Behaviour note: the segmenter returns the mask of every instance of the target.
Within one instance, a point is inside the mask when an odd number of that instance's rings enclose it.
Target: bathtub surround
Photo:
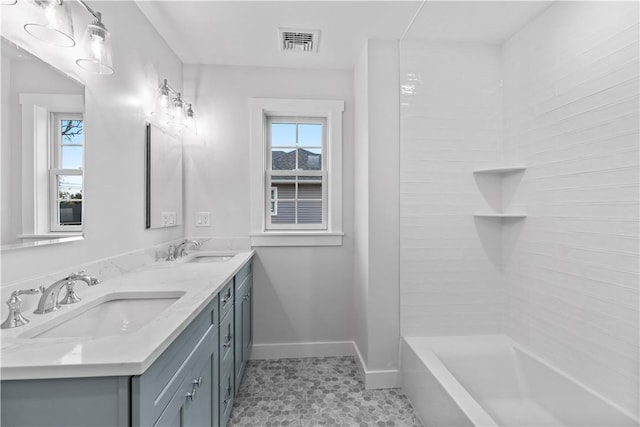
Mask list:
[[[507,302],[505,285],[500,272],[487,256],[472,216],[476,211],[492,211],[475,182],[473,170],[502,160],[502,107],[500,47],[486,44],[434,43],[403,41],[400,46],[401,87],[400,98],[401,135],[400,150],[400,225],[401,329],[404,336],[468,335],[503,331]],[[489,219],[494,226],[494,240],[500,241],[499,223]]]
[[[502,50],[505,129],[505,157],[519,159],[529,166],[511,203],[525,208],[529,215],[514,248],[505,272],[509,295],[508,332],[515,340],[638,416],[639,412],[639,266],[638,227],[640,220],[638,199],[639,117],[639,6],[637,2],[560,2],[553,6],[504,44]]]
[[[504,333],[637,418],[639,413],[638,246],[638,130],[639,27],[637,2],[557,2],[500,45],[454,44],[401,41],[401,223],[401,329],[404,336],[431,336]],[[477,219],[496,226],[480,229],[471,216],[476,212],[493,210],[484,198],[473,176],[473,170],[502,164],[526,165],[510,201],[509,210],[526,212],[526,220]],[[483,232],[493,232],[505,252],[500,268],[492,262],[489,249],[483,247]]]

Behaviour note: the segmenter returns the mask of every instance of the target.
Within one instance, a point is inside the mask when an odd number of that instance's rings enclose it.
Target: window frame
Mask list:
[[[52,230],[51,179],[51,168],[54,154],[52,140],[53,136],[52,115],[56,113],[80,113],[84,117],[84,95],[50,94],[41,94],[21,93],[19,97],[22,113],[22,221],[22,233],[17,237],[27,239],[36,237],[52,238],[72,236],[81,236],[83,232],[83,225],[77,230],[71,230],[66,227],[59,231]],[[82,145],[86,145],[86,135]],[[83,210],[84,208],[84,191],[83,193]],[[84,164],[84,149],[83,151],[83,166]]]
[[[341,246],[343,235],[342,228],[342,115],[344,111],[344,100],[315,100],[293,99],[251,98],[249,102],[250,112],[250,220],[250,236],[252,246]],[[269,117],[279,117],[316,120],[325,119],[324,129],[325,139],[322,162],[325,175],[322,192],[326,191],[323,218],[327,225],[320,227],[267,227],[271,201],[268,196],[269,182],[268,170],[271,166],[270,144],[267,140],[270,129],[268,123]],[[295,171],[299,175],[306,174],[310,171]],[[277,176],[284,175],[278,170]]]

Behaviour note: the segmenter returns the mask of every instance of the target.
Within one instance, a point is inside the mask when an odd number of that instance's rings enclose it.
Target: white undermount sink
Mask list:
[[[67,316],[62,316],[29,331],[20,337],[25,338],[98,337],[114,336],[128,334],[136,331],[146,325],[181,297],[185,293],[181,291],[143,291],[139,292],[121,292],[110,294],[100,297],[84,306],[73,310],[73,306],[67,306],[70,311]]]
[[[229,253],[193,252],[185,257],[184,262],[189,263],[219,263],[226,262],[232,259],[236,254]]]

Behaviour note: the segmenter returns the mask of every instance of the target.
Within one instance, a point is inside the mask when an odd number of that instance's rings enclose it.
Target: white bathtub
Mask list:
[[[638,426],[638,420],[521,347],[506,336],[498,335],[447,337],[404,337],[402,343],[402,376],[404,390],[425,426]]]

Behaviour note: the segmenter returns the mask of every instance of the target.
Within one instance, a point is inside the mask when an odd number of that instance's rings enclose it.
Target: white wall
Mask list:
[[[365,365],[368,360],[368,336],[369,332],[368,321],[369,310],[368,312],[369,251],[369,218],[368,214],[369,198],[368,184],[369,166],[368,160],[369,156],[369,81],[368,42],[364,47],[354,69],[354,92],[355,118],[354,151],[359,154],[354,157],[354,188],[358,189],[354,194],[354,266],[353,270],[354,314],[354,340]]]
[[[85,100],[86,151],[85,164],[85,214],[86,224],[84,241],[44,247],[14,250],[2,253],[2,284],[39,275],[53,271],[63,271],[86,262],[150,246],[183,236],[183,227],[155,230],[144,230],[144,174],[145,108],[148,104],[150,95],[157,86],[161,78],[168,78],[171,84],[180,89],[182,78],[182,64],[138,9],[133,2],[92,2],[92,7],[103,13],[103,20],[111,32],[116,72],[113,76],[95,76],[86,74],[55,48],[42,44],[28,35],[20,28],[9,35],[9,25],[3,25],[3,35],[34,52],[64,72],[77,76],[86,85]],[[87,13],[75,8],[74,19],[88,21]],[[78,30],[79,37],[82,32],[81,26]]]
[[[528,166],[513,202],[525,206],[528,216],[505,272],[509,287],[509,331],[511,335],[586,384],[637,415],[639,398],[639,324],[638,177],[639,123],[638,112],[639,51],[638,2],[558,2],[507,42],[503,48],[505,111],[505,154],[520,159]]]
[[[352,289],[353,265],[353,131],[353,91],[352,74],[347,71],[329,71],[227,66],[198,66],[186,65],[185,70],[185,94],[197,104],[199,135],[188,139],[185,148],[185,210],[186,232],[190,236],[241,237],[249,234],[249,97],[345,100],[343,135],[343,245],[338,247],[258,247],[255,261],[254,284],[254,344],[353,341]],[[211,227],[201,228],[194,225],[196,211],[211,211]]]
[[[477,211],[489,209],[473,177],[474,168],[498,161],[502,158],[502,103],[500,50],[498,46],[475,44],[451,44],[402,41],[400,48],[400,253],[400,297],[401,331],[404,336],[492,333],[501,331],[507,307],[504,283],[498,266],[494,265],[478,233],[486,224],[476,224],[472,215]],[[493,240],[501,238],[498,233]]]

